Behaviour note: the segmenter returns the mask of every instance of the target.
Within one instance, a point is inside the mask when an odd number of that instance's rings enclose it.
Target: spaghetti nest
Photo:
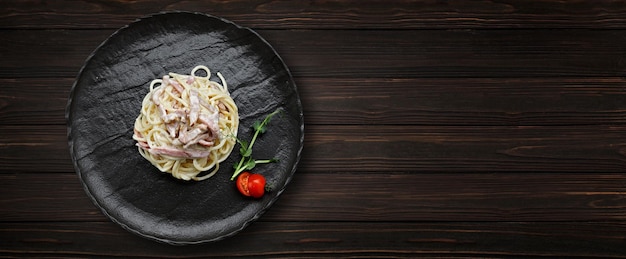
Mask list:
[[[192,69],[190,75],[185,75],[170,73],[162,78],[153,80],[150,85],[150,91],[143,100],[140,114],[135,121],[133,138],[137,141],[139,153],[161,171],[166,172],[179,179],[200,181],[213,176],[219,169],[219,163],[226,159],[232,151],[236,143],[236,136],[239,122],[238,109],[230,95],[225,79],[219,72],[217,74],[223,84],[210,80],[211,72],[206,66],[198,66]],[[199,72],[207,76],[198,76]]]

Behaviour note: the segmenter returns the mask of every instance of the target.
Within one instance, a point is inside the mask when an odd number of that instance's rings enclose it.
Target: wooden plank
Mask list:
[[[339,171],[372,172],[407,171],[416,172],[475,172],[526,171],[588,172],[623,172],[626,167],[626,126],[599,125],[595,126],[451,126],[345,125],[310,125],[305,128],[304,150],[299,168],[304,171],[317,172]],[[69,157],[65,126],[58,125],[44,126],[0,126],[0,172],[69,172],[74,170]],[[37,158],[37,163],[33,164],[33,158]]]
[[[528,221],[576,221],[583,222],[597,221],[626,220],[626,175],[622,173],[573,174],[569,173],[455,173],[444,174],[424,173],[344,173],[340,172],[318,173],[304,173],[299,171],[280,198],[260,220],[276,222],[305,221],[336,221],[341,222],[354,221],[377,222],[452,222],[465,221],[469,222]],[[41,222],[96,221],[103,222],[109,220],[89,200],[75,174],[33,173],[27,174],[0,175],[0,222]]]
[[[622,76],[626,70],[626,63],[617,57],[618,53],[626,53],[626,30],[578,30],[574,31],[562,30],[461,30],[361,31],[355,30],[339,31],[292,31],[287,38],[284,31],[260,31],[261,35],[267,38],[275,47],[296,75],[312,77],[387,78],[441,77],[450,78],[491,78],[495,77],[520,78],[551,77]]]
[[[479,223],[381,223],[357,222],[257,222],[233,237],[219,242],[192,246],[168,246],[135,236],[110,223],[38,223],[0,224],[0,255],[4,257],[20,257],[24,256],[43,258],[104,256],[109,257],[211,257],[387,257],[471,257],[476,258],[509,257],[626,258],[625,236],[626,226],[623,222],[590,223],[586,222]]]
[[[105,215],[92,203],[83,189],[77,175],[73,173],[61,174],[34,173],[32,174],[9,174],[0,176],[2,180],[0,191],[0,222],[38,221],[43,222],[48,221],[108,221]]]
[[[534,173],[530,172],[518,173],[453,173],[447,174],[425,173],[300,173],[295,175],[294,179],[276,205],[264,216],[263,220],[280,221],[360,221],[455,222],[550,221],[606,221],[626,219],[626,175],[618,173],[614,174],[601,173],[587,174],[555,173]]]
[[[626,119],[626,80],[622,78],[446,78],[409,78],[393,79],[377,78],[357,79],[300,77],[295,79],[302,97],[306,124],[361,124],[378,125],[382,124],[399,125],[464,125],[481,126],[526,125],[578,125],[601,124],[623,124]]]
[[[114,32],[113,30],[101,30],[85,31],[81,32],[69,30],[0,30],[0,38],[4,38],[0,43],[0,49],[3,53],[4,62],[0,64],[0,69],[8,69],[0,74],[0,78],[22,78],[45,77],[68,77],[75,78],[86,59],[97,46]]]
[[[536,78],[522,79],[500,78],[413,78],[399,79],[369,78],[365,79],[299,77],[295,79],[301,96],[307,125],[323,125],[332,124],[341,125],[378,124],[401,125],[465,125],[470,126],[561,125],[626,124],[626,78]],[[0,79],[0,120],[2,125],[65,124],[65,106],[74,78],[24,78],[20,79]]]
[[[67,136],[67,128],[63,125],[38,125],[25,127],[17,126],[0,126],[0,172],[31,172],[35,171],[52,172],[67,172],[74,171],[69,152],[69,146]]]
[[[0,7],[0,28],[118,28],[144,15],[165,10],[182,10],[202,12],[220,16],[245,26],[260,28],[300,29],[321,28],[325,29],[352,28],[406,29],[437,28],[626,28],[626,6],[623,1],[600,0],[596,1],[534,1],[530,2],[509,0],[501,1],[385,1],[379,0],[357,1],[276,1],[266,0],[244,1],[173,1],[169,0],[153,1],[56,1],[44,4],[32,1],[3,1]]]
[[[548,127],[534,126],[500,127],[424,126],[318,126],[312,125],[306,135],[301,168],[314,171],[384,171],[391,170],[451,172],[496,171],[560,171],[595,172],[602,171],[623,172],[626,167],[625,152],[626,135],[622,126],[581,126],[577,127],[561,126]]]
[[[0,125],[14,125],[19,124],[42,125],[56,124],[61,125],[66,123],[65,118],[65,109],[67,104],[69,93],[74,81],[74,78],[24,78],[22,79],[0,79]]]
[[[626,53],[626,30],[411,30],[407,31],[365,30],[263,30],[258,32],[275,47],[295,75],[299,77],[342,78],[420,78],[424,77],[475,78],[511,77],[516,78],[554,77],[622,77],[626,69],[626,63],[621,59]],[[87,57],[113,31],[107,30],[2,30],[0,34],[0,49],[5,50],[4,61],[0,66],[0,78],[65,77],[75,77]]]

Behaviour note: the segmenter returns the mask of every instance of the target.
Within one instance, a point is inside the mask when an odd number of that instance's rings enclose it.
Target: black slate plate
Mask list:
[[[117,31],[99,46],[87,60],[80,72],[71,91],[66,112],[70,150],[76,171],[89,197],[110,219],[129,231],[154,240],[172,244],[190,244],[216,241],[235,234],[260,217],[262,213],[272,205],[287,185],[296,169],[303,143],[303,118],[301,105],[295,84],[287,67],[271,46],[255,32],[219,18],[204,14],[184,12],[167,12],[144,17]],[[134,121],[138,114],[142,99],[149,90],[150,81],[171,72],[188,74],[195,65],[205,65],[211,69],[214,80],[218,80],[216,72],[221,72],[226,79],[233,98],[239,107],[240,119],[239,138],[250,139],[252,132],[251,125],[276,109],[284,111],[272,119],[268,132],[257,140],[253,154],[255,158],[277,158],[280,162],[259,166],[253,170],[264,175],[274,190],[258,200],[248,199],[239,194],[230,178],[233,171],[232,165],[240,159],[237,146],[228,159],[221,164],[220,171],[210,179],[199,182],[186,182],[159,171],[139,155],[132,136]]]

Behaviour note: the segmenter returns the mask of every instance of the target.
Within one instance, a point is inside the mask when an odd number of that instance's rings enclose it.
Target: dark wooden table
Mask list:
[[[626,257],[626,17],[626,1],[158,1],[77,1],[0,1],[0,257],[202,257],[207,256],[372,257],[504,257]],[[298,171],[280,199],[262,218],[232,238],[215,243],[179,247],[153,242],[129,233],[107,219],[86,197],[70,160],[64,113],[70,88],[86,57],[105,39],[117,29],[142,16],[165,10],[197,11],[218,16],[253,29],[273,45],[291,69],[302,98],[306,126],[304,150]]]

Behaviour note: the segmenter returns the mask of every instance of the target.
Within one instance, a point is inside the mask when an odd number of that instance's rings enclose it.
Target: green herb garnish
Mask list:
[[[252,126],[255,132],[250,142],[245,141],[238,138],[235,139],[240,145],[239,151],[242,157],[239,163],[233,166],[235,170],[231,178],[231,180],[235,179],[240,173],[246,170],[250,170],[254,168],[257,164],[262,164],[271,163],[279,160],[272,158],[273,159],[257,160],[252,157],[252,148],[259,135],[265,133],[267,130],[267,125],[273,116],[279,112],[279,110],[276,110],[265,117],[263,121],[256,121]]]

